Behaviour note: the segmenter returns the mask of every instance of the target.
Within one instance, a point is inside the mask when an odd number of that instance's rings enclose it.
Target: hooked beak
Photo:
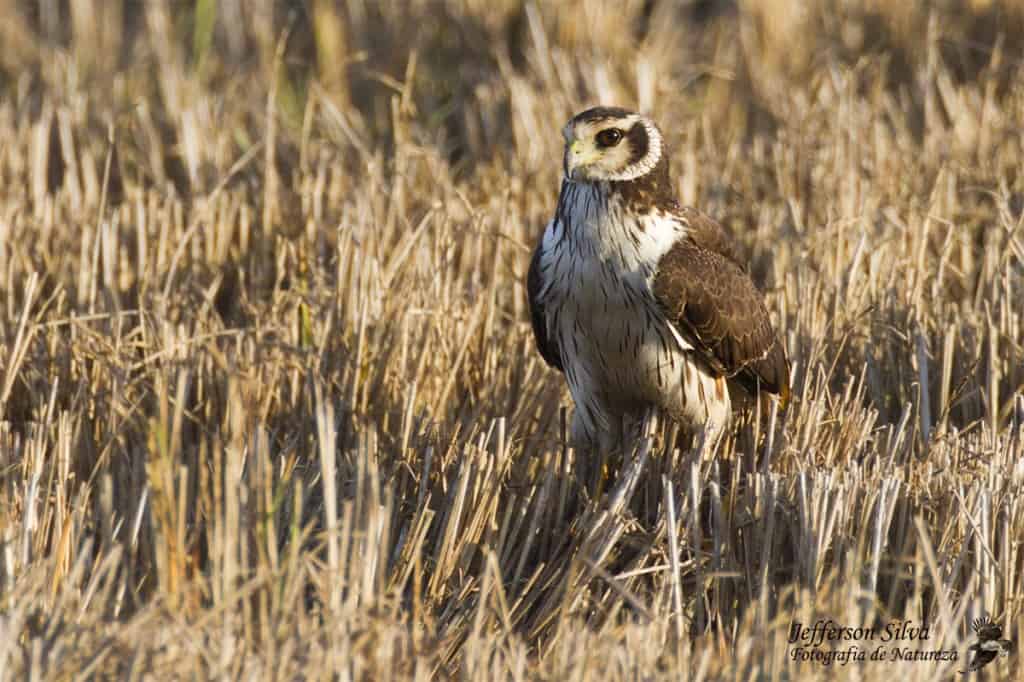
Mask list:
[[[576,174],[577,170],[591,161],[593,155],[585,150],[585,145],[581,140],[575,139],[566,148],[564,159],[564,170],[566,178],[570,180],[576,180]]]

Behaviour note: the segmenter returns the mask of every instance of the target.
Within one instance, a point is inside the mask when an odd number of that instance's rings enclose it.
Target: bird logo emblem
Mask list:
[[[998,656],[1008,656],[1013,649],[1013,641],[1003,638],[1003,631],[1001,626],[992,621],[988,616],[973,620],[972,628],[977,637],[977,641],[968,648],[968,654],[969,662],[966,670],[960,671],[964,674],[981,669],[993,661]]]

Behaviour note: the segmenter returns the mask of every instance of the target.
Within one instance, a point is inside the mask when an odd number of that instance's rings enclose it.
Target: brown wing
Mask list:
[[[723,256],[737,264],[745,271],[747,270],[737,254],[734,241],[719,223],[697,210],[690,207],[676,207],[674,212],[681,222],[687,226],[687,234],[694,243],[703,248]]]
[[[540,264],[543,245],[543,239],[534,252],[529,268],[527,279],[527,292],[531,315],[532,326],[538,350],[548,365],[552,366],[560,371],[564,371],[560,354],[560,350],[555,339],[549,337],[545,308],[540,298],[540,294],[544,286],[544,279]]]
[[[711,367],[727,376],[736,378],[754,392],[759,388],[782,396],[784,402],[789,396],[789,364],[782,344],[773,330],[762,296],[744,269],[730,257],[700,245],[689,236],[681,240],[661,258],[654,282],[654,294],[668,317],[694,345]]]

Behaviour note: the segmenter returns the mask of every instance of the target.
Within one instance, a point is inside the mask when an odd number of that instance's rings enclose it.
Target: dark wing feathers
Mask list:
[[[694,208],[688,207],[680,207],[675,209],[675,213],[680,221],[687,226],[687,234],[694,243],[707,250],[722,256],[733,262],[746,273],[746,268],[736,252],[734,241],[719,223]]]
[[[999,640],[1002,636],[1002,627],[987,618],[981,618],[974,621],[972,626],[978,637],[982,642],[992,640]]]
[[[984,667],[997,658],[998,652],[981,649],[979,645],[975,644],[968,648],[968,657],[973,650],[974,657],[965,670],[960,672],[966,673],[978,670]]]
[[[527,279],[527,292],[531,315],[531,320],[537,348],[544,359],[549,365],[559,370],[564,371],[561,359],[560,350],[555,339],[549,338],[544,306],[540,298],[540,294],[544,286],[544,281],[540,263],[543,245],[543,237],[535,250],[530,264]]]
[[[772,327],[762,296],[744,269],[735,259],[730,239],[717,223],[691,209],[683,209],[679,216],[689,227],[688,234],[662,257],[654,281],[654,294],[670,320],[689,338],[713,369],[738,380],[752,390],[762,389],[780,395],[786,400],[789,394],[789,364],[783,347]]]

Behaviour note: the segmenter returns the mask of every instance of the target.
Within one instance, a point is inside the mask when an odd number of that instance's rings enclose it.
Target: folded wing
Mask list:
[[[547,364],[563,372],[560,350],[555,339],[549,336],[545,308],[541,295],[545,287],[544,274],[541,267],[541,258],[543,251],[543,239],[541,239],[533,255],[530,265],[527,278],[527,292],[531,315],[531,321],[537,348]]]
[[[717,223],[689,209],[682,209],[680,217],[691,228],[660,260],[653,284],[653,292],[668,319],[691,343],[712,369],[737,380],[753,392],[764,390],[789,400],[789,365],[783,345],[773,329],[761,294],[745,270],[734,259],[731,243]]]

